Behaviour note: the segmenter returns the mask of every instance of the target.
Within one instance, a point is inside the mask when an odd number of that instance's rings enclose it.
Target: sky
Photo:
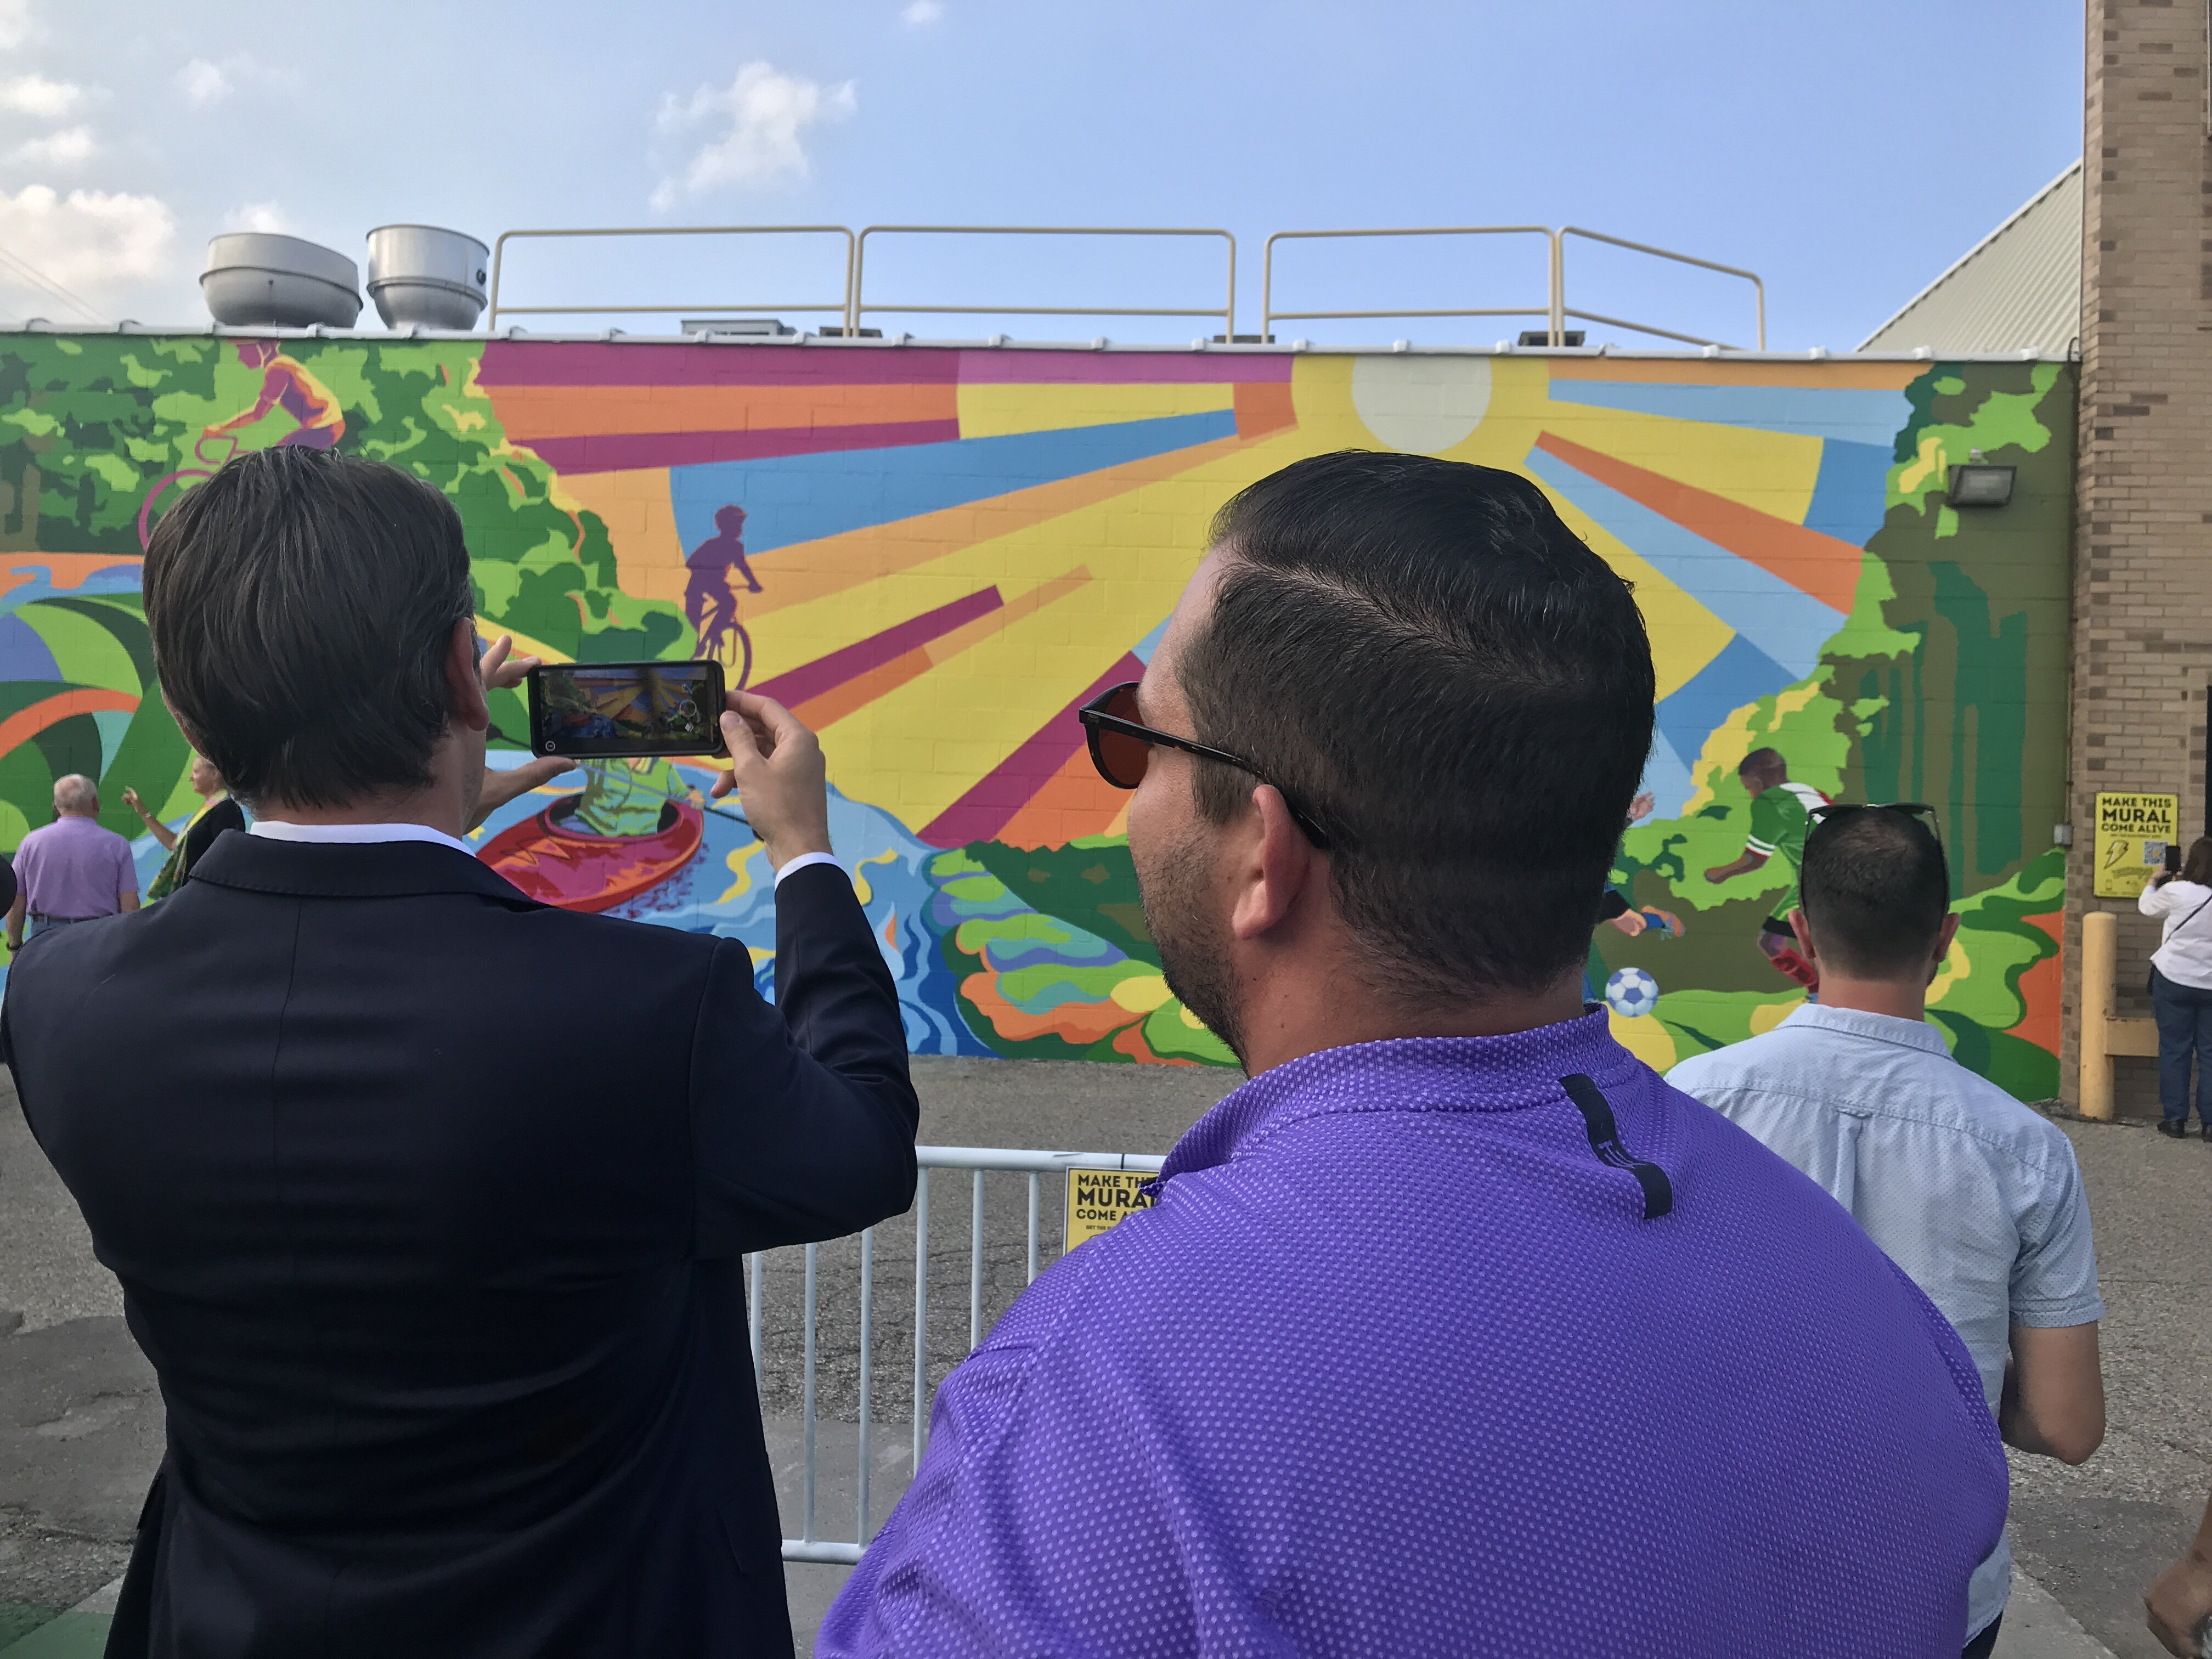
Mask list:
[[[2081,154],[2083,9],[2056,0],[1591,0],[1227,3],[1223,0],[629,0],[624,4],[236,0],[0,0],[0,319],[83,317],[13,272],[27,264],[105,319],[204,325],[197,281],[210,237],[227,229],[282,229],[365,260],[365,233],[386,222],[446,224],[485,240],[519,227],[838,224],[1121,225],[1228,229],[1237,238],[1238,331],[1258,328],[1264,241],[1275,230],[1415,226],[1577,225],[1755,270],[1765,279],[1771,349],[1850,348]],[[1222,307],[1228,280],[1218,240],[871,237],[865,290],[871,303]],[[836,319],[792,307],[842,293],[842,249],[835,237],[665,238],[512,246],[504,277],[509,302],[739,308],[806,325]],[[1273,291],[1282,309],[1542,306],[1545,245],[1525,236],[1281,243]],[[1749,285],[1580,241],[1568,244],[1569,304],[1735,344],[1753,343]],[[867,323],[929,336],[1179,340],[1223,330],[1216,318],[971,317],[883,311]],[[1539,319],[1284,321],[1279,337],[1490,343]],[[670,319],[619,313],[521,319],[545,329],[672,328]],[[1593,324],[1591,337],[1650,342]]]

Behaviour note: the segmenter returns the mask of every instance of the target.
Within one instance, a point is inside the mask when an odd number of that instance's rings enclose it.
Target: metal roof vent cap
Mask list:
[[[450,331],[471,331],[485,305],[489,248],[473,237],[448,229],[411,223],[380,226],[368,234],[368,293],[386,327],[397,329],[410,325]]]
[[[244,232],[219,234],[210,240],[207,265],[199,280],[210,314],[220,325],[246,327],[308,327],[318,324],[350,329],[362,310],[357,268],[352,260],[333,250],[294,237],[268,233]]]

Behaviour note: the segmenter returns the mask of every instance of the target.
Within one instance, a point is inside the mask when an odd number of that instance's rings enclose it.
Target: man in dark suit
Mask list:
[[[777,1006],[762,1001],[744,945],[538,906],[468,854],[489,719],[461,525],[441,494],[394,469],[329,453],[284,448],[239,458],[170,510],[148,550],[145,599],[163,690],[190,738],[257,811],[252,834],[226,833],[165,904],[40,939],[13,968],[0,1033],[29,1124],[80,1205],[164,1392],[169,1451],[148,1501],[109,1651],[172,1656],[789,1656],[778,1522],[746,1340],[740,1253],[841,1235],[902,1211],[914,1191],[916,1112],[895,988],[848,882],[830,857],[823,761],[811,732],[768,700],[737,692],[722,722],[735,789],[778,877]],[[518,675],[494,647],[495,684]]]

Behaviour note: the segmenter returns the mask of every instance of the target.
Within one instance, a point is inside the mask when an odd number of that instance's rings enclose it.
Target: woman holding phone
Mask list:
[[[2152,954],[2149,982],[2159,1040],[2159,1084],[2162,1115],[2160,1132],[2174,1139],[2186,1138],[2191,1106],[2191,1063],[2196,1061],[2195,1103],[2203,1138],[2212,1141],[2212,1080],[2207,1078],[2212,1064],[2212,836],[2200,836],[2191,844],[2179,870],[2161,872],[2138,896],[2141,914],[2164,919],[2162,945]]]

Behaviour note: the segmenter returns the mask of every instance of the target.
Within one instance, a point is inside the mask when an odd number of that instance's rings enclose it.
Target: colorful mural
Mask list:
[[[1346,447],[1395,447],[1519,469],[1541,482],[1573,527],[1637,586],[1657,653],[1661,701],[1647,812],[1625,836],[1614,878],[1632,917],[1596,933],[1592,982],[1616,985],[1614,1029],[1656,1065],[1767,1028],[1802,996],[1765,921],[1788,899],[1806,800],[1923,799],[1937,808],[1965,920],[1932,1007],[1962,1059],[2028,1098],[2056,1093],[2060,864],[2046,839],[2061,805],[2073,378],[2063,364],[848,346],[16,334],[0,343],[0,849],[45,819],[53,776],[78,769],[100,779],[109,826],[134,835],[125,783],[173,823],[192,808],[184,743],[159,702],[137,591],[143,533],[168,503],[241,445],[331,445],[410,468],[453,497],[468,527],[483,625],[552,659],[712,654],[822,732],[836,791],[835,833],[896,974],[917,1051],[1228,1064],[1226,1050],[1169,994],[1146,932],[1121,831],[1125,799],[1091,775],[1073,710],[1106,684],[1139,675],[1222,500],[1296,457]],[[485,856],[579,906],[744,939],[772,973],[771,884],[750,833],[697,768],[610,766],[507,808],[481,834]],[[1963,515],[1943,503],[1944,468],[1974,449],[2020,469],[2009,507]],[[524,730],[511,693],[495,712],[504,733]]]

